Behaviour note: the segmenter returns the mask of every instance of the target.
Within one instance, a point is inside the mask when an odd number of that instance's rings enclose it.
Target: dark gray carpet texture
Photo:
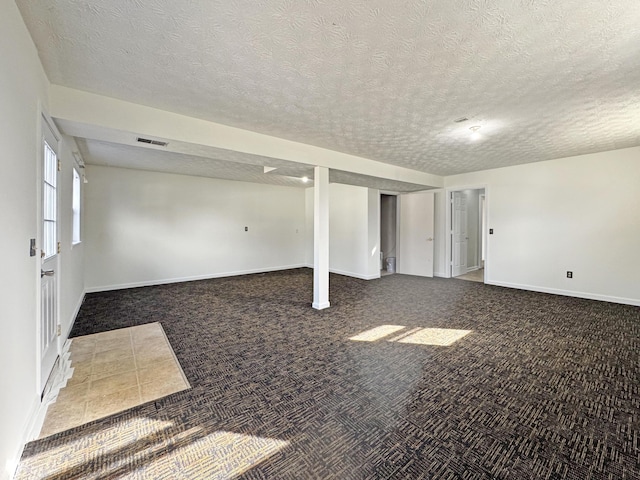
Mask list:
[[[295,270],[88,294],[71,334],[76,336],[160,321],[192,388],[71,430],[27,444],[20,469],[23,478],[193,478],[276,479],[640,479],[640,307],[636,307],[497,287],[460,280],[392,275],[371,282],[331,274],[329,310],[312,310],[312,269]],[[465,330],[470,332],[448,345],[401,341],[404,334],[421,329]],[[350,338],[382,325],[395,325],[393,334],[360,342]]]

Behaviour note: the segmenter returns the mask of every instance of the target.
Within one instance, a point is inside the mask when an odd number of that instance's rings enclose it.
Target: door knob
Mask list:
[[[45,276],[53,276],[55,272],[53,271],[55,270],[48,270],[46,271],[41,269],[41,278]]]
[[[431,237],[427,238],[427,241],[433,241],[433,239],[434,238]]]

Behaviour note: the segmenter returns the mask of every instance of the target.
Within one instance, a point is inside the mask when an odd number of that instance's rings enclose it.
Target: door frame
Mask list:
[[[56,140],[56,153],[58,161],[61,161],[62,136],[53,120],[39,104],[38,113],[37,142],[36,175],[36,217],[37,221],[36,238],[37,249],[35,267],[36,287],[36,336],[35,340],[36,350],[36,383],[37,391],[41,396],[46,385],[46,379],[42,379],[42,348],[41,344],[42,324],[42,313],[41,276],[42,260],[40,256],[44,242],[43,223],[43,181],[44,173],[43,169],[45,125],[50,129]],[[56,274],[56,328],[60,328],[60,302],[61,296],[60,267],[60,252],[56,256],[54,266]],[[61,184],[60,171],[58,171],[56,198],[57,219],[56,226],[56,232],[57,242],[61,242]],[[57,356],[60,356],[62,347],[60,335],[56,335],[56,346]]]
[[[484,189],[485,201],[485,222],[480,233],[485,238],[485,248],[484,283],[489,283],[490,275],[490,245],[488,233],[488,225],[490,225],[490,198],[488,185],[484,184],[472,184],[468,185],[445,188],[445,278],[452,278],[452,258],[453,248],[452,227],[453,223],[451,206],[453,198],[453,192],[457,192],[467,190],[479,190]]]
[[[395,234],[396,256],[397,258],[398,248],[399,235],[398,220],[398,196],[402,194],[394,191],[378,190],[379,205],[378,210],[379,225],[378,226],[378,251],[384,254],[382,250],[382,217],[382,197],[383,195],[396,197],[396,213],[395,211],[396,219],[396,226],[394,234]],[[381,266],[380,271],[384,270],[384,257],[381,260]],[[396,257],[396,269],[397,267],[397,259]]]

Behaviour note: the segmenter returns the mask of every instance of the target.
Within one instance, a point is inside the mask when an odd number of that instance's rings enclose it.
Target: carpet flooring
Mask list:
[[[26,445],[17,478],[58,478],[413,479],[640,479],[640,308],[503,288],[472,282],[393,275],[369,282],[332,274],[330,281],[331,308],[321,311],[311,310],[312,270],[296,270],[92,294],[87,296],[71,335],[76,336],[158,321],[162,326],[192,388]]]

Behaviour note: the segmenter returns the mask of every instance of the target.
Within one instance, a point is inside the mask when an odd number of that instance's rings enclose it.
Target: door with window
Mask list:
[[[39,335],[40,375],[40,392],[44,389],[47,380],[53,368],[59,352],[57,339],[58,293],[57,275],[58,263],[58,162],[57,152],[58,139],[45,119],[43,121],[41,195],[40,216],[42,236],[40,283],[41,297]]]

